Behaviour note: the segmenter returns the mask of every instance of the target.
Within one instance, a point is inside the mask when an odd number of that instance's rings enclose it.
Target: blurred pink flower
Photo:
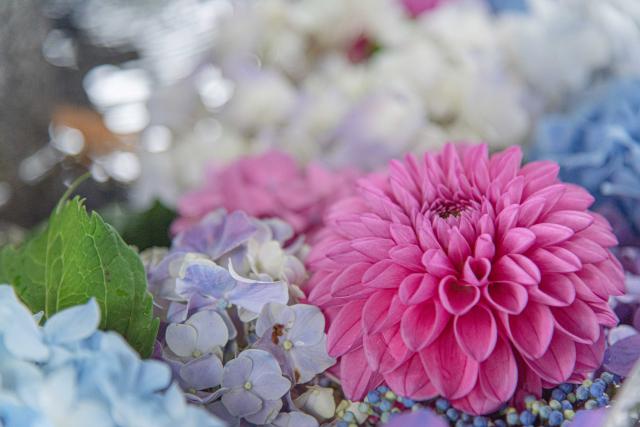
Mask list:
[[[209,170],[203,186],[199,189],[188,194],[181,199],[178,206],[179,217],[172,226],[172,233],[178,233],[216,209],[225,208],[229,211],[241,210],[252,216],[263,218],[277,217],[289,223],[297,234],[304,233],[314,233],[322,223],[325,210],[331,203],[352,192],[357,174],[354,170],[331,171],[317,164],[302,167],[289,155],[279,151],[272,150],[263,154],[244,157],[220,169],[214,168]]]
[[[400,0],[402,4],[412,17],[417,17],[430,10],[436,8],[439,4],[444,3],[445,0]]]
[[[326,227],[307,260],[313,275],[308,285],[310,302],[321,307],[329,319],[328,340],[329,354],[340,359],[339,375],[348,398],[357,399],[384,381],[394,392],[420,400],[443,395],[457,408],[473,414],[488,414],[513,397],[517,387],[523,393],[540,395],[542,387],[580,380],[601,365],[605,340],[602,328],[615,326],[618,320],[607,304],[608,296],[623,293],[623,269],[607,248],[617,243],[608,223],[601,216],[587,210],[594,200],[583,188],[557,180],[558,165],[547,161],[531,163],[521,168],[521,150],[514,147],[489,157],[486,145],[458,146],[449,143],[441,153],[390,162],[389,171],[360,180],[358,194],[340,201],[329,210]]]

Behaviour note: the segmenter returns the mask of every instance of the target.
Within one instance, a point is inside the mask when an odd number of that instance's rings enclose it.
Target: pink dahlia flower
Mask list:
[[[329,354],[340,359],[339,375],[348,398],[358,399],[383,381],[396,393],[421,400],[440,395],[450,399],[455,407],[473,414],[488,414],[513,397],[517,387],[524,392],[540,395],[541,389],[567,381],[577,382],[599,367],[604,353],[604,327],[613,327],[618,320],[607,304],[608,297],[623,293],[623,271],[608,249],[617,243],[605,218],[587,210],[594,200],[583,188],[558,181],[558,165],[549,161],[531,163],[521,168],[521,150],[514,147],[489,157],[486,146],[456,146],[449,143],[442,153],[391,162],[388,172],[360,180],[358,194],[338,202],[327,214],[327,227],[307,259],[313,275],[309,283],[311,302],[321,307],[329,319],[328,340]]]
[[[318,229],[321,224],[326,209],[329,205],[350,192],[357,175],[355,171],[349,170],[333,172],[317,164],[312,164],[306,167],[300,167],[292,157],[282,152],[273,150],[263,154],[244,157],[220,169],[214,168],[209,171],[203,187],[187,195],[180,200],[178,207],[180,218],[172,225],[172,232],[178,233],[216,209],[225,208],[229,211],[242,210],[254,217],[263,218],[277,217],[289,223],[296,233],[312,233]]]

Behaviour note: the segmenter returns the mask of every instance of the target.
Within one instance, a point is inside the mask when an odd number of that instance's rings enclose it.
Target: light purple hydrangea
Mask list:
[[[324,314],[315,306],[304,304],[298,304],[291,306],[275,303],[269,303],[264,306],[256,324],[256,334],[260,337],[255,347],[268,349],[285,362],[285,372],[289,373],[296,383],[305,383],[309,381],[316,375],[324,371],[335,364],[335,359],[329,356],[327,352]]]
[[[282,398],[290,390],[291,382],[286,378],[282,376],[282,372],[277,362],[271,354],[262,350],[250,349],[244,351],[235,359],[228,362],[225,367],[222,382],[222,396],[221,401],[225,408],[232,416],[244,419],[249,422],[260,425],[267,424],[273,421],[278,415],[283,405]]]

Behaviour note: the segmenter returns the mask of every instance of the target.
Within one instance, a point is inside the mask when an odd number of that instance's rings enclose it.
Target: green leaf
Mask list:
[[[91,297],[95,297],[102,310],[101,329],[116,331],[125,337],[128,341],[144,358],[151,354],[160,319],[153,317],[152,297],[147,288],[145,271],[140,259],[134,250],[128,246],[111,226],[105,223],[97,213],[88,214],[81,200],[77,197],[70,201],[61,202],[51,216],[47,228],[29,239],[21,248],[5,247],[0,254],[0,281],[12,284],[22,301],[34,312],[44,311],[46,318],[65,308],[84,303]]]
[[[122,231],[122,237],[128,243],[137,247],[140,251],[152,247],[168,247],[171,243],[169,236],[169,229],[176,216],[176,212],[168,208],[159,201],[156,201],[148,210],[130,215],[129,214],[125,225]]]

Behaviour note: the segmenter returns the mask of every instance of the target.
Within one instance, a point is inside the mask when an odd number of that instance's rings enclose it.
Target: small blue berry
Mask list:
[[[564,410],[571,410],[573,409],[573,405],[567,400],[563,400],[561,403],[563,411]]]
[[[436,400],[435,405],[437,409],[443,412],[448,410],[450,406],[450,403],[445,399],[440,398]]]
[[[615,374],[613,374],[613,382],[615,385],[619,385],[621,383],[622,379],[619,375]]]
[[[508,414],[507,415],[506,420],[509,426],[510,424],[511,426],[519,424],[519,416],[517,412],[512,412]]]
[[[596,400],[598,404],[599,408],[600,407],[606,406],[609,402],[609,398],[607,394],[603,394],[603,395],[597,398]]]
[[[461,418],[463,421],[467,422],[471,422],[472,420],[472,416],[466,413],[462,413]]]
[[[564,400],[566,397],[566,393],[559,388],[557,388],[553,390],[551,395],[552,399],[554,399],[560,401]]]
[[[415,404],[415,403],[412,399],[406,398],[404,398],[402,402],[404,406],[408,408],[412,408]]]
[[[354,421],[355,421],[355,417],[352,411],[347,411],[342,418],[342,420],[347,422],[350,423]]]
[[[569,383],[562,383],[558,388],[564,392],[566,394],[571,393],[574,389],[574,385]]]
[[[380,398],[380,397],[379,393],[375,391],[372,391],[367,394],[367,398],[368,402],[372,403],[376,403],[379,402]]]
[[[469,425],[470,424],[466,423],[462,420],[458,420],[455,425],[455,427],[468,427]]]
[[[447,417],[453,422],[454,421],[458,420],[459,416],[459,412],[455,409],[453,408],[449,408],[446,412]]]
[[[608,372],[603,372],[600,376],[601,379],[608,385],[613,383],[614,378],[613,374],[612,374]]]
[[[505,421],[501,419],[499,419],[494,421],[495,427],[507,427],[507,425]]]
[[[552,426],[560,426],[562,423],[564,419],[563,414],[559,411],[556,410],[552,411],[549,417],[549,425]]]
[[[519,418],[520,418],[520,422],[525,426],[531,426],[534,424],[536,417],[530,411],[526,410],[522,411]]]
[[[390,401],[386,400],[382,400],[382,401],[379,406],[380,410],[384,412],[391,410],[392,404]]]
[[[547,419],[549,416],[552,410],[550,406],[545,406],[547,405],[543,406],[539,409],[539,414],[542,419]]]
[[[488,421],[485,417],[479,416],[475,416],[473,422],[473,427],[487,427],[488,425]]]
[[[576,390],[575,395],[576,393],[576,398],[581,401],[587,400],[589,397],[589,390],[587,387],[580,385]]]
[[[382,394],[387,393],[385,392],[389,391],[389,388],[385,386],[379,386],[377,389],[378,392]]]
[[[336,426],[337,427],[348,427],[349,425],[350,424],[345,421],[339,421]]]
[[[597,401],[593,400],[594,399],[590,399],[584,403],[584,408],[589,410],[594,409],[598,406]]]
[[[605,390],[605,386],[601,383],[595,382],[589,387],[590,394],[593,398],[597,398],[603,395],[603,394]]]
[[[549,405],[552,409],[557,410],[558,410],[562,409],[562,405],[559,401],[555,400],[551,400],[549,403]]]

